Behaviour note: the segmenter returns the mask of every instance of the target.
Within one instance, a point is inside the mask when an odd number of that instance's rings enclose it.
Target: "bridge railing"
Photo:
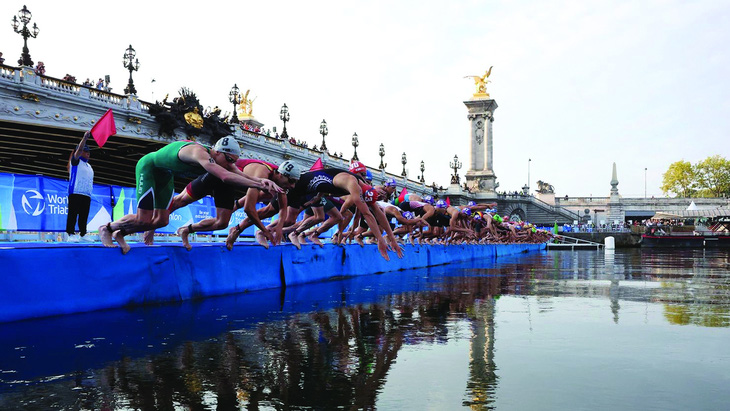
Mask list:
[[[121,107],[132,111],[136,110],[143,114],[147,114],[149,110],[149,103],[141,101],[135,96],[130,96],[117,94],[104,90],[70,81],[36,73],[32,67],[17,67],[0,65],[0,79],[9,83],[22,84],[26,93],[32,92],[34,88],[48,92],[72,96],[82,99],[86,99],[95,104],[101,105],[105,108],[112,106]]]

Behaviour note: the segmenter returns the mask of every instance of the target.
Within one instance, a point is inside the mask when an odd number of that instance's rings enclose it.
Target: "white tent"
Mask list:
[[[686,210],[697,210],[699,209],[697,205],[696,205],[694,201],[693,200]]]

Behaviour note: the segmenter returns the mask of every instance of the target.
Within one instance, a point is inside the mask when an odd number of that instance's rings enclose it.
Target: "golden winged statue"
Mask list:
[[[476,92],[474,93],[474,97],[490,97],[486,90],[487,84],[490,82],[489,77],[491,73],[493,66],[491,66],[486,72],[483,76],[474,75],[468,76],[463,77],[466,78],[470,78],[474,79],[475,84],[476,88]]]
[[[252,100],[248,98],[250,92],[250,88],[242,98],[239,107],[239,117],[253,117],[252,112],[253,100],[254,102],[255,98]]]

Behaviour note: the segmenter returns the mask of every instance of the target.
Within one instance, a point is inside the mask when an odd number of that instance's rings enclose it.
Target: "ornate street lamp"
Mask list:
[[[284,104],[281,109],[280,114],[280,120],[282,120],[284,124],[283,131],[281,135],[282,139],[288,139],[288,136],[286,128],[286,122],[290,120],[290,117],[289,110],[286,104]]]
[[[13,15],[12,24],[14,31],[22,36],[24,40],[24,45],[21,57],[18,61],[18,64],[22,66],[33,66],[33,62],[31,59],[27,45],[27,40],[29,37],[36,38],[39,32],[38,26],[34,22],[32,31],[27,28],[27,26],[31,19],[32,15],[25,5],[18,13],[17,17]],[[22,24],[22,29],[19,29],[21,22]],[[17,21],[19,17],[20,21]]]
[[[123,59],[123,64],[125,68],[129,70],[129,81],[127,86],[124,90],[127,95],[136,95],[137,91],[134,86],[132,76],[132,71],[138,71],[139,67],[139,62],[136,58],[136,52],[134,48],[130,44],[129,48],[125,52]]]
[[[401,174],[404,177],[408,176],[407,175],[406,171],[405,166],[407,163],[406,153],[405,152],[402,154],[401,161],[403,165],[403,170]]]
[[[229,100],[233,105],[233,111],[231,119],[231,124],[237,124],[239,121],[237,115],[237,108],[240,101],[240,90],[237,86],[237,84],[234,84],[229,93]]]
[[[425,183],[424,173],[425,169],[425,164],[423,160],[422,160],[420,164],[420,168],[421,174],[420,181],[423,183]]]
[[[328,130],[326,120],[325,122],[324,118],[320,125],[320,134],[321,134],[323,138],[322,142],[321,147],[320,146],[322,152],[325,153],[327,152],[327,149],[325,141],[325,136],[328,135]]]
[[[458,174],[458,170],[462,168],[462,164],[459,160],[457,155],[455,155],[453,160],[450,164],[450,169],[451,167],[454,171],[454,175],[453,173],[451,180],[451,184],[460,184],[460,179]]]
[[[356,132],[355,132],[352,137],[352,144],[354,148],[354,154],[352,158],[352,161],[359,161],[357,154],[357,147],[359,146],[359,142],[358,137]]]
[[[383,143],[381,143],[379,147],[379,155],[381,158],[380,164],[379,167],[380,170],[384,170],[387,166],[387,163],[384,164],[383,160],[385,153],[385,151]]]

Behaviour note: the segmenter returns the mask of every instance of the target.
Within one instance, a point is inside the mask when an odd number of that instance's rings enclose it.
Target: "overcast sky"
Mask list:
[[[33,61],[43,60],[50,76],[74,75],[80,81],[111,75],[113,91],[122,93],[129,76],[122,65],[124,50],[132,44],[142,67],[133,75],[139,96],[146,101],[176,96],[183,85],[195,91],[203,105],[231,109],[226,96],[234,83],[254,97],[253,115],[267,127],[282,127],[277,115],[283,102],[290,107],[289,135],[320,145],[319,124],[325,118],[329,127],[327,147],[352,156],[351,135],[356,131],[360,139],[359,156],[368,166],[379,165],[378,144],[385,143],[387,171],[401,173],[400,156],[407,152],[409,177],[416,178],[421,159],[426,163],[426,181],[449,184],[449,162],[456,153],[466,166],[459,171],[463,178],[469,159],[469,124],[464,103],[474,91],[473,80],[463,78],[493,69],[487,90],[498,104],[494,125],[494,168],[501,190],[517,190],[527,182],[530,158],[530,185],[534,191],[537,179],[553,184],[558,196],[609,196],[612,162],[617,163],[620,194],[629,197],[644,196],[645,170],[648,195],[660,195],[661,176],[671,163],[683,159],[694,163],[716,153],[730,159],[730,52],[730,2],[726,1],[386,1],[254,1],[194,3],[151,1],[112,2],[7,0],[0,5],[0,49],[9,64],[14,65],[22,50],[22,38],[12,30],[10,19],[26,4],[41,32],[28,42]]]

